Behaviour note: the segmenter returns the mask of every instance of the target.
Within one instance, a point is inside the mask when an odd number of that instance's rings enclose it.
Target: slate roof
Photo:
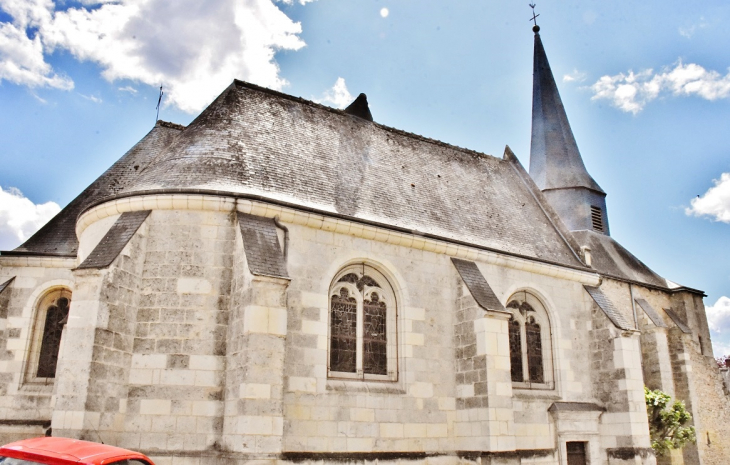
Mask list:
[[[603,191],[586,169],[580,154],[561,99],[541,40],[540,34],[536,32],[534,38],[532,135],[530,157],[530,173],[541,190],[575,187],[584,187],[602,193]]]
[[[683,333],[690,334],[691,330],[687,324],[684,321],[673,309],[669,308],[665,308],[664,310],[667,314],[677,326]]]
[[[179,125],[159,121],[151,131],[121,158],[22,245],[10,252],[3,251],[1,255],[42,255],[76,257],[78,249],[78,242],[75,229],[77,218],[84,209],[100,200],[116,194],[134,183],[137,177],[154,158],[183,128]]]
[[[506,311],[505,307],[499,300],[477,266],[475,262],[460,259],[452,257],[451,260],[467,287],[479,306],[485,310],[492,311]]]
[[[668,285],[666,280],[654,272],[647,266],[611,237],[594,231],[583,230],[572,232],[573,236],[581,246],[585,245],[591,249],[592,261],[592,267],[601,274],[617,278],[656,286],[666,289]]]
[[[155,191],[212,191],[244,196],[252,196],[434,235],[554,263],[577,267],[582,265],[530,192],[510,161],[463,149],[390,128],[314,103],[236,80],[146,167],[134,182],[121,191],[126,195]]]
[[[236,212],[244,245],[244,250],[250,272],[255,275],[259,275],[288,278],[287,270],[282,251],[280,246],[275,224],[273,219]]]
[[[666,328],[667,326],[657,312],[649,303],[649,302],[642,298],[636,298],[635,301],[657,327],[662,327]]]
[[[586,285],[583,286],[589,294],[613,324],[618,328],[624,330],[635,330],[634,326],[602,291],[600,288]]]
[[[564,411],[605,411],[605,408],[593,403],[581,402],[554,402],[548,409],[549,412]]]
[[[79,269],[98,269],[108,267],[122,251],[126,245],[149,215],[151,211],[136,211],[132,212],[123,212],[103,238],[79,267]]]
[[[113,198],[155,192],[205,192],[255,198],[443,238],[555,264],[584,268],[575,252],[580,244],[592,248],[594,270],[605,275],[665,288],[668,283],[611,238],[591,231],[568,232],[514,155],[498,158],[384,126],[343,111],[236,80],[186,128],[160,121],[144,138],[25,243],[13,251],[1,254],[76,256],[78,245],[74,227],[79,214],[89,207]],[[363,94],[359,104],[367,105]]]
[[[15,278],[16,277],[12,277],[6,281],[2,283],[0,283],[0,295],[6,289]]]

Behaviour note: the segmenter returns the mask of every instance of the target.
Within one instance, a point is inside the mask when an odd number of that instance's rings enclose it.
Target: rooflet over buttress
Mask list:
[[[366,94],[360,93],[358,97],[344,110],[344,112],[358,117],[370,121],[374,121],[371,113],[369,107]]]

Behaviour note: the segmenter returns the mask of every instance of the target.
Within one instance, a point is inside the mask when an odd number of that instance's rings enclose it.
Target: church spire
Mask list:
[[[605,202],[606,194],[586,170],[575,140],[552,73],[539,33],[540,28],[535,23],[533,78],[532,134],[530,156],[530,175],[570,230],[593,230],[608,235],[608,225]]]

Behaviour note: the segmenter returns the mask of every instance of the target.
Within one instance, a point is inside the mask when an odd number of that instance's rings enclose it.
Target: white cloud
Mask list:
[[[706,193],[699,197],[692,199],[690,207],[685,209],[686,215],[703,216],[708,216],[719,222],[730,223],[730,173],[722,173],[720,179],[713,180],[714,184]]]
[[[132,94],[137,94],[138,90],[130,86],[126,86],[124,87],[119,87],[118,89],[119,91],[128,92]]]
[[[586,73],[580,71],[576,69],[574,69],[572,73],[567,74],[563,76],[563,82],[583,82],[586,78],[587,77]]]
[[[730,355],[730,298],[723,296],[718,299],[714,305],[705,307],[709,327],[713,340],[713,350],[716,356]]]
[[[381,17],[385,18],[388,17],[389,13],[389,12],[388,8],[382,8],[380,11],[380,13]]]
[[[18,189],[12,187],[5,191],[0,186],[0,250],[8,250],[17,247],[60,211],[59,205],[54,202],[49,202],[42,204],[35,204],[21,193]]]
[[[707,23],[704,18],[705,17],[700,17],[699,22],[686,26],[680,26],[678,29],[679,34],[684,37],[690,39],[698,29],[703,29],[707,27]]]
[[[30,91],[30,95],[34,97],[39,103],[43,104],[47,104],[48,102],[44,99],[39,96],[34,92]]]
[[[671,69],[666,69],[659,73],[655,73],[650,69],[635,73],[631,70],[626,74],[622,73],[612,76],[603,76],[589,88],[594,92],[592,99],[597,100],[602,99],[609,100],[612,105],[624,111],[636,114],[642,110],[646,104],[665,94],[670,94],[674,96],[697,96],[711,101],[730,97],[730,73],[723,75],[713,70],[707,70],[698,64],[684,64],[680,61]]]
[[[278,0],[276,1],[280,1],[283,3],[291,5],[295,2],[292,0]],[[299,0],[299,3],[302,5],[315,1],[316,0]]]
[[[73,82],[67,77],[55,74],[50,65],[44,61],[43,46],[38,33],[33,38],[29,38],[23,24],[0,23],[0,81],[5,80],[13,83],[30,87],[50,87],[65,90],[73,89]]]
[[[188,112],[199,111],[221,92],[235,77],[276,89],[282,88],[287,82],[279,76],[279,69],[274,57],[278,50],[298,50],[305,45],[299,36],[302,25],[291,20],[270,0],[211,0],[204,2],[196,0],[150,0],[84,1],[84,5],[55,12],[55,2],[51,0],[0,0],[0,7],[13,18],[13,23],[0,23],[0,78],[29,86],[44,86],[69,89],[74,85],[70,79],[56,75],[44,57],[55,50],[68,50],[77,60],[94,62],[101,67],[103,77],[110,81],[126,79],[153,86],[165,85],[166,102]],[[298,0],[302,5],[312,0]],[[33,39],[28,38],[29,31],[33,33]]]
[[[79,95],[85,99],[89,100],[95,103],[101,103],[104,101],[99,97],[97,97],[93,95],[86,95],[79,93]]]
[[[345,79],[339,76],[333,87],[324,93],[322,99],[316,101],[320,103],[327,103],[331,104],[337,108],[344,108],[354,101],[354,97],[350,93],[346,85]]]

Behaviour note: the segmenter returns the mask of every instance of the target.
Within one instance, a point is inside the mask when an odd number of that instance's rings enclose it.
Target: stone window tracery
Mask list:
[[[330,290],[329,321],[329,340],[328,373],[331,378],[346,378],[368,380],[397,380],[396,305],[394,293],[390,284],[384,276],[373,267],[363,264],[346,267],[337,275]]]
[[[56,289],[46,294],[40,301],[37,307],[34,327],[29,350],[26,374],[26,382],[47,382],[55,378],[63,329],[67,323],[71,302],[71,293],[66,289]]]
[[[551,340],[550,324],[547,313],[542,303],[533,295],[525,291],[521,291],[511,296],[506,307],[512,314],[509,321],[509,341],[511,368],[511,376],[514,387],[519,388],[553,388]]]

